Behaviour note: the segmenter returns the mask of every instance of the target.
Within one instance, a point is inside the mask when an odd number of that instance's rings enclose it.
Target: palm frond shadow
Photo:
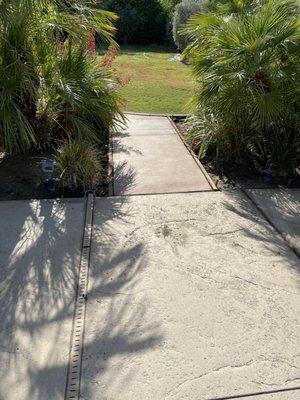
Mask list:
[[[247,196],[239,191],[236,193],[231,191],[230,195],[235,199],[236,206],[227,202],[223,202],[223,206],[228,210],[236,214],[242,218],[252,222],[259,229],[251,229],[252,223],[248,229],[243,228],[243,232],[245,236],[252,238],[264,244],[264,246],[274,254],[281,255],[287,262],[290,267],[297,272],[300,272],[300,268],[299,259],[281,236],[271,225],[260,211],[247,197]],[[284,192],[279,202],[284,202]],[[294,205],[289,204],[289,207],[294,207]],[[288,196],[285,201],[289,201]]]
[[[127,190],[132,189],[136,186],[136,178],[137,174],[136,170],[132,167],[128,165],[129,164],[125,161],[121,162],[119,162],[115,164],[114,171],[114,187],[119,195],[125,194]]]
[[[7,241],[1,246],[0,269],[1,286],[0,297],[0,313],[2,317],[0,339],[0,360],[7,366],[0,371],[1,386],[0,399],[6,399],[10,390],[17,391],[19,386],[28,399],[45,399],[52,400],[64,397],[71,327],[74,310],[74,298],[77,281],[78,265],[83,217],[83,200],[72,200],[70,204],[56,201],[22,202],[22,219],[17,211],[21,206],[21,202],[3,202],[0,206],[1,216],[6,215],[9,222],[0,232],[2,239],[7,230]],[[85,354],[94,353],[97,358],[96,366],[93,370],[93,376],[107,370],[109,358],[119,353],[138,353],[154,346],[161,338],[159,324],[154,323],[139,329],[143,316],[146,311],[140,303],[132,304],[124,297],[116,299],[117,293],[134,286],[146,262],[143,256],[139,262],[135,261],[143,251],[143,243],[137,243],[128,251],[122,251],[111,258],[114,243],[110,242],[111,233],[106,222],[114,218],[122,219],[121,202],[116,203],[108,210],[103,212],[101,225],[96,228],[102,230],[107,238],[101,250],[101,265],[97,264],[91,271],[91,283],[88,298],[91,303],[106,301],[110,302],[108,311],[98,323],[99,330],[94,337],[90,337],[87,332]],[[82,215],[74,221],[74,213]],[[12,382],[12,372],[16,382]]]

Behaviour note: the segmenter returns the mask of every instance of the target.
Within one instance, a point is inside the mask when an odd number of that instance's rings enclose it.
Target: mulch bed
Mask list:
[[[42,171],[42,161],[45,159],[53,159],[53,152],[48,151],[40,152],[26,154],[19,154],[0,158],[0,200],[14,200],[37,199],[51,199],[64,197],[67,198],[74,198],[83,197],[85,193],[83,189],[79,188],[75,190],[69,190],[56,187],[54,191],[49,191],[46,187],[45,182],[47,178],[47,174]],[[102,179],[96,189],[97,196],[105,196],[108,192],[108,143],[104,146],[102,145],[101,157],[103,174]]]
[[[216,160],[213,156],[207,155],[201,162],[209,174],[216,185],[220,190],[233,189],[262,188],[262,189],[283,187],[296,188],[300,188],[300,177],[280,182],[278,182],[274,179],[270,179],[270,177],[255,170],[247,160],[242,160],[239,162],[233,161],[228,161],[224,162]],[[186,131],[183,122],[185,117],[174,117],[173,119],[179,131],[182,138],[184,138]]]

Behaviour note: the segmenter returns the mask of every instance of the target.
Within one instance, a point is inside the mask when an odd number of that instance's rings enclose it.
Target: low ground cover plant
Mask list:
[[[95,189],[101,176],[101,167],[99,151],[96,147],[83,140],[74,140],[70,139],[63,144],[57,151],[55,158],[55,167],[56,175],[63,188],[72,189],[76,190],[78,187],[82,187],[84,191]]]
[[[192,106],[193,115],[189,121],[190,126],[189,139],[197,150],[200,158],[211,152],[221,159],[247,159],[260,171],[267,169],[279,177],[292,176],[296,174],[300,162],[299,113],[299,6],[294,0],[245,0],[238,2],[231,0],[210,3],[205,11],[191,18],[183,33],[188,36],[191,43],[185,53],[193,67],[198,87]]]

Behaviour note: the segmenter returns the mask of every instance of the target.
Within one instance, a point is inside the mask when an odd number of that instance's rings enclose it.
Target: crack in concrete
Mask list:
[[[253,364],[256,362],[252,359],[247,362],[239,365],[229,365],[223,366],[211,371],[205,373],[198,376],[189,378],[185,380],[176,386],[176,387],[166,394],[166,398],[172,396],[176,395],[186,383],[191,382],[202,379],[203,378],[210,375],[221,372],[225,369],[239,369]]]
[[[291,292],[290,292],[282,288],[275,287],[273,288],[268,287],[255,282],[250,280],[245,279],[236,275],[230,275],[230,277],[237,279],[238,279],[245,282],[262,288],[262,289],[271,290],[279,290],[289,294],[297,295],[299,293]]]
[[[298,378],[289,379],[284,382],[286,383],[298,381],[300,380],[300,377],[296,377]]]
[[[262,381],[258,381],[250,380],[251,383],[255,383],[255,384],[268,386],[272,387],[275,386],[279,386],[279,384],[275,383],[269,383]]]

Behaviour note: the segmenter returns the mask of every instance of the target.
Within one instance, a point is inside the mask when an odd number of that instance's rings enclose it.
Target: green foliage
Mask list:
[[[118,32],[118,37],[121,42],[125,44],[131,43],[138,44],[159,44],[163,42],[166,30],[167,14],[159,0],[104,0],[99,4],[103,7],[118,14],[120,18],[117,24]]]
[[[292,0],[263,0],[255,1],[245,0],[240,2],[226,1],[210,5],[210,10],[192,18],[185,32],[192,43],[185,52],[194,68],[194,73],[198,83],[198,90],[193,103],[194,115],[191,120],[193,127],[189,138],[198,145],[200,158],[210,149],[215,151],[218,156],[226,159],[243,157],[250,158],[258,169],[270,168],[279,173],[287,174],[293,172],[299,163],[299,92],[298,88],[299,78],[299,25],[297,21],[299,14],[298,5]]]
[[[166,12],[171,13],[174,11],[176,5],[182,1],[180,0],[160,0],[161,3],[163,7]]]
[[[94,189],[97,185],[100,179],[101,173],[101,164],[99,158],[99,150],[82,140],[69,140],[57,149],[55,160],[55,168],[60,187],[72,189],[73,188],[83,187],[86,190]]]
[[[160,0],[160,2],[167,17],[166,28],[166,32],[164,40],[165,44],[174,45],[173,34],[172,35],[173,18],[175,7],[182,0]]]
[[[111,126],[116,125],[120,119],[120,112],[118,112],[118,96],[116,92],[111,89],[114,83],[108,70],[99,67],[99,62],[96,58],[90,57],[84,45],[75,46],[72,40],[68,40],[65,44],[63,50],[58,58],[55,58],[44,72],[44,79],[41,83],[39,90],[39,95],[38,112],[44,121],[51,115],[51,124],[50,129],[55,137],[65,137],[66,133],[70,136],[82,139],[88,139],[91,141],[97,141],[99,132],[103,132]]]
[[[178,4],[176,5],[173,17],[173,38],[175,43],[180,50],[184,50],[188,43],[188,37],[179,30],[185,25],[192,15],[198,12],[202,9],[202,5],[203,1],[199,0],[183,0]]]
[[[105,43],[113,43],[114,25],[115,16],[111,13],[92,9],[83,5],[74,6],[71,13],[70,5],[61,0],[13,0],[0,2],[0,146],[7,152],[22,151],[48,145],[51,139],[56,135],[61,137],[80,134],[94,136],[96,127],[107,127],[120,115],[116,95],[109,88],[110,77],[96,63],[92,54],[85,49],[88,37],[97,30]]]

